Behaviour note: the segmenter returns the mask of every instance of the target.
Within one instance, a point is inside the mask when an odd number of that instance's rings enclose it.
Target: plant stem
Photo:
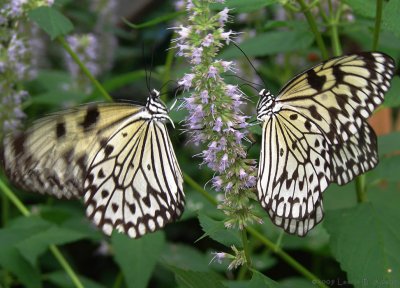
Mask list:
[[[307,278],[313,281],[312,283],[317,286],[323,288],[329,288],[320,279],[309,271],[303,266],[279,247],[277,246],[271,241],[265,237],[259,232],[255,229],[251,227],[246,227],[246,229],[250,234],[261,242],[266,246],[270,248],[273,252],[279,256],[286,262],[301,274]]]
[[[208,201],[214,205],[218,205],[218,201],[204,189],[194,180],[187,174],[184,171],[183,174],[184,179],[188,185],[192,187],[195,190],[204,196]]]
[[[64,269],[69,276],[72,281],[77,288],[84,288],[83,284],[80,281],[78,277],[75,273],[72,268],[61,253],[59,249],[54,245],[50,245],[49,248],[52,253]]]
[[[336,14],[335,16],[334,13],[332,5],[330,1],[329,2],[330,6],[329,4],[330,15],[329,22],[331,41],[333,49],[334,56],[338,56],[342,55],[342,51],[341,44],[339,39],[338,26],[340,19],[341,14],[342,6],[340,5]]]
[[[313,15],[310,13],[309,8],[304,1],[305,0],[297,0],[300,5],[309,25],[315,37],[317,45],[318,45],[319,49],[321,52],[323,59],[327,59],[328,57],[328,52],[324,43],[322,36],[317,27],[316,22]]]
[[[365,174],[364,174],[357,177],[356,176],[356,181],[355,183],[356,187],[357,201],[358,203],[362,203],[367,201],[366,187],[365,182],[366,178]]]
[[[113,101],[112,97],[108,94],[108,93],[92,74],[86,66],[81,61],[78,56],[71,48],[67,42],[64,38],[60,36],[60,37],[57,38],[57,40],[74,60],[81,69],[83,72],[90,80],[102,95],[107,101]]]
[[[243,247],[245,255],[246,260],[246,264],[247,268],[251,271],[252,263],[251,259],[250,254],[248,243],[247,232],[245,229],[242,229],[241,232]]]
[[[375,24],[373,38],[372,50],[374,51],[378,49],[379,40],[381,23],[383,6],[383,0],[377,0],[376,3],[376,9]]]
[[[74,284],[76,288],[82,288],[84,287],[80,281],[78,277],[69,264],[55,245],[50,245],[49,248],[52,253],[69,276]],[[9,197],[8,198],[25,217],[29,217],[31,214],[29,210],[27,208],[0,178],[0,188],[3,192],[5,196]]]
[[[25,206],[4,182],[0,178],[0,188],[3,192],[6,197],[12,202],[21,213],[22,214],[27,217],[31,215],[30,211]]]
[[[319,287],[324,288],[328,288],[320,279],[309,271],[289,255],[267,238],[263,236],[260,232],[251,227],[246,227],[247,232],[249,233],[270,249],[301,274],[307,278],[313,281],[313,283]],[[204,189],[195,181],[188,175],[184,173],[184,178],[187,184],[205,197],[208,201],[214,205],[217,205],[217,200]]]

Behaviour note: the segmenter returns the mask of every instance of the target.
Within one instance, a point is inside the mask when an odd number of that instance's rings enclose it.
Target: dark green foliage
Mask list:
[[[244,247],[241,231],[237,229],[227,229],[224,224],[227,218],[194,187],[185,184],[186,204],[185,213],[178,223],[168,225],[166,229],[135,240],[117,233],[107,238],[85,219],[82,201],[57,200],[19,190],[10,184],[10,188],[34,215],[24,218],[6,196],[1,198],[0,260],[0,287],[77,287],[49,249],[57,245],[67,261],[85,287],[93,288],[108,287],[200,287],[292,287],[301,288],[322,286],[339,287],[376,287],[400,287],[400,281],[400,155],[400,132],[393,132],[378,138],[380,164],[365,175],[366,203],[358,203],[354,181],[344,186],[332,185],[324,193],[325,220],[304,238],[287,235],[272,224],[268,216],[255,200],[249,203],[265,223],[251,226],[263,236],[247,233],[252,268],[248,269],[245,265],[235,270],[227,270],[231,258],[225,257],[220,264],[214,257],[216,252],[225,252],[233,255],[232,246],[240,250]],[[190,70],[186,62],[175,56],[176,50],[169,51],[172,32],[166,28],[175,26],[170,19],[184,21],[186,13],[174,13],[172,1],[154,1],[153,5],[142,11],[140,15],[118,15],[118,24],[104,30],[117,36],[119,45],[115,50],[115,62],[111,69],[97,77],[108,92],[116,99],[132,100],[143,104],[148,94],[145,75],[151,72],[150,87],[160,89],[167,80],[174,80],[163,88],[168,108],[176,100],[190,94],[176,95],[171,90],[182,75]],[[232,16],[229,29],[243,33],[244,39],[239,45],[252,60],[256,58],[257,68],[270,90],[276,91],[297,73],[323,60],[316,39],[300,9],[296,10],[298,1],[252,0],[227,0],[226,5],[214,4],[211,9],[218,11],[228,5]],[[64,89],[72,78],[66,70],[61,45],[47,38],[47,47],[45,68],[41,68],[34,79],[23,84],[32,96],[23,106],[28,117],[27,122],[68,106],[94,101],[105,101],[97,90],[87,94]],[[334,57],[335,51],[331,28],[337,26],[342,53],[371,50],[374,37],[376,1],[353,0],[337,1],[345,3],[347,11],[354,20],[348,21],[343,17],[328,24],[319,12],[327,13],[326,0],[310,9],[330,55]],[[41,7],[28,12],[30,24],[35,23],[53,39],[73,33],[93,32],[98,13],[88,11],[89,2],[69,1],[57,1],[57,6],[52,8]],[[206,166],[199,166],[201,159],[197,157],[204,147],[193,146],[182,122],[187,114],[186,110],[172,110],[170,115],[177,129],[169,131],[182,170],[215,198],[224,194],[214,191],[209,181],[214,175]],[[378,50],[389,54],[399,63],[400,53],[400,0],[383,1],[382,22]],[[237,61],[240,77],[253,82],[259,80],[240,51],[231,44],[217,58]],[[392,87],[385,97],[384,107],[392,109],[393,124],[400,116],[400,81],[397,75],[392,82]],[[259,159],[261,128],[257,125],[250,128],[255,144],[243,143],[248,147],[251,158]],[[254,120],[258,92],[246,86],[241,86],[250,100],[242,110]],[[315,276],[314,281],[281,254],[282,250]],[[226,81],[241,85],[246,81],[226,75]],[[122,17],[139,26],[134,30],[120,21]],[[276,18],[278,11],[288,13],[285,19]],[[245,21],[238,21],[240,13],[248,13]]]

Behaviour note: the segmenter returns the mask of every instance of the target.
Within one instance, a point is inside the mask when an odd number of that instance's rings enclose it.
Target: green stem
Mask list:
[[[52,245],[50,245],[49,249],[69,276],[74,284],[76,288],[82,288],[84,287],[75,273],[71,267],[61,253],[56,246]],[[8,198],[25,217],[29,217],[31,214],[29,210],[27,208],[0,178],[0,189],[3,191],[4,195],[8,197]]]
[[[313,284],[319,287],[324,288],[328,288],[318,277],[309,271],[303,266],[279,247],[277,246],[271,241],[265,237],[259,232],[255,229],[251,227],[246,227],[246,229],[250,234],[261,242],[270,249],[301,274],[307,278],[312,281]]]
[[[83,284],[80,281],[78,277],[75,273],[72,268],[61,253],[59,249],[54,245],[50,245],[49,248],[52,253],[64,269],[69,276],[72,281],[77,288],[84,288]]]
[[[356,181],[355,183],[356,187],[357,201],[358,203],[362,203],[367,201],[366,187],[365,183],[366,177],[364,174],[357,177],[356,176]]]
[[[252,266],[252,263],[250,255],[249,246],[248,247],[247,231],[244,229],[241,230],[242,242],[245,255],[247,268],[250,270]]]
[[[335,16],[334,13],[331,3],[329,6],[330,12],[329,26],[330,28],[331,41],[333,49],[334,56],[338,56],[342,55],[342,51],[341,44],[339,39],[338,26],[340,19],[342,9],[341,5],[340,5],[336,14]]]
[[[380,32],[381,23],[383,6],[383,0],[377,0],[376,3],[376,8],[375,25],[374,30],[373,41],[372,50],[374,51],[378,49],[378,47]]]
[[[120,271],[117,276],[114,283],[113,288],[120,288],[122,286],[123,278],[123,273]]]
[[[108,93],[92,74],[86,66],[81,61],[78,56],[71,48],[64,38],[60,36],[60,37],[57,38],[57,40],[74,60],[81,69],[83,72],[90,80],[102,95],[107,101],[113,101],[112,97],[108,94]]]
[[[315,21],[314,17],[309,10],[309,8],[304,1],[305,0],[297,0],[300,5],[309,25],[315,37],[317,45],[318,45],[319,49],[321,52],[323,59],[327,59],[328,57],[328,52],[324,43],[322,36],[317,27],[316,21]]]
[[[0,188],[3,192],[6,197],[12,202],[21,213],[22,214],[27,217],[31,215],[30,211],[25,206],[4,182],[0,178]]]
[[[284,251],[280,249],[280,247],[275,244],[252,227],[246,227],[247,232],[251,234],[252,236],[256,238],[262,243],[269,248],[276,254],[279,256],[286,262],[295,269],[301,274],[307,278],[313,281],[313,283],[319,287],[324,288],[328,288],[324,283],[313,274]],[[218,204],[217,200],[204,189],[195,181],[188,175],[184,173],[183,175],[185,180],[188,185],[201,194],[211,203],[214,205]]]
[[[187,174],[184,172],[183,171],[183,176],[186,183],[195,190],[204,196],[208,201],[214,205],[218,205],[218,201],[204,189],[194,180]]]

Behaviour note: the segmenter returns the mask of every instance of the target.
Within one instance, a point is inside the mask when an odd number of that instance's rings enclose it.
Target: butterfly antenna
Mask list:
[[[251,86],[251,85],[263,87],[263,85],[253,82],[252,82],[237,75],[231,74],[226,74],[225,76],[231,77],[235,77],[240,79],[248,83],[244,84],[247,85],[251,87],[256,90],[258,90],[255,87]]]
[[[267,86],[267,85],[263,78],[261,76],[257,69],[256,69],[246,54],[236,43],[232,42],[231,43],[237,48],[238,48],[245,57],[251,66],[254,70],[255,72],[262,81],[264,84],[266,88]]]

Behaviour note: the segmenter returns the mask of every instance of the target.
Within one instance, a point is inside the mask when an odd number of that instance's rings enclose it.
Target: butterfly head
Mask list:
[[[282,106],[270,92],[271,91],[265,90],[267,89],[262,89],[259,93],[260,98],[257,105],[257,119],[260,121],[264,121],[266,117],[269,117],[276,113],[280,110]]]
[[[160,120],[163,121],[170,121],[173,125],[173,123],[168,114],[169,111],[165,104],[164,104],[160,98],[160,92],[154,89],[150,92],[149,97],[148,97],[146,106],[148,110],[154,119]]]

